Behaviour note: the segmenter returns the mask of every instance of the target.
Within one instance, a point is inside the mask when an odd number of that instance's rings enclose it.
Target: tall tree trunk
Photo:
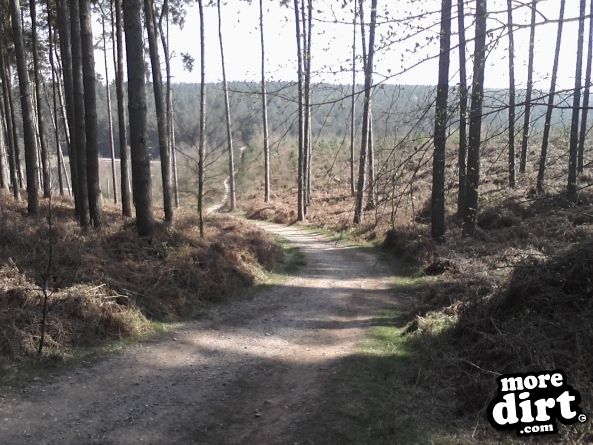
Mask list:
[[[365,174],[367,158],[368,138],[369,123],[370,119],[372,79],[373,74],[375,34],[376,28],[377,6],[377,0],[372,0],[371,7],[371,18],[369,34],[368,54],[365,64],[365,95],[364,100],[361,145],[359,167],[359,172],[354,217],[354,224],[361,224],[363,217],[363,204],[365,185]],[[361,7],[361,22],[363,22],[362,9]]]
[[[2,111],[0,114],[0,189],[9,189],[9,181],[6,174],[6,165],[5,160],[8,160],[9,156],[9,152],[7,143],[5,122]]]
[[[8,179],[6,175],[6,168],[5,159],[8,159],[8,151],[6,142],[5,137],[5,126],[3,117],[1,112],[0,115],[0,189],[7,189],[9,185],[8,183]]]
[[[270,200],[270,169],[269,140],[268,115],[266,85],[265,52],[264,25],[264,21],[263,0],[259,0],[260,24],[261,63],[261,91],[262,109],[263,131],[264,155],[264,199],[267,204]]]
[[[583,96],[583,104],[578,151],[578,163],[577,168],[578,172],[583,172],[584,166],[584,156],[585,140],[587,132],[587,125],[590,97],[591,80],[593,60],[593,2],[592,0],[590,7],[589,34],[588,37],[588,54],[586,70],[585,85]]]
[[[164,0],[162,8],[161,18],[159,22],[159,29],[165,58],[166,76],[166,107],[167,123],[168,149],[172,159],[173,189],[176,209],[180,206],[178,180],[175,135],[173,117],[173,108],[172,87],[171,82],[172,78],[171,71],[171,57],[169,49],[169,5],[168,0]],[[163,30],[162,24],[163,14],[165,19],[166,29]]]
[[[525,173],[526,169],[526,163],[529,141],[530,126],[532,106],[533,76],[534,55],[536,22],[537,0],[532,0],[531,5],[531,12],[530,35],[529,45],[528,68],[528,76],[526,89],[524,121],[523,127],[520,163],[520,173]]]
[[[586,0],[580,0],[580,9],[578,35],[576,60],[575,83],[573,98],[572,114],[570,138],[569,161],[568,174],[567,193],[569,201],[573,203],[577,202],[577,174],[579,127],[579,119],[581,100],[581,84],[583,57],[584,29],[586,6]]]
[[[51,181],[50,174],[49,159],[45,136],[45,133],[41,100],[41,90],[40,67],[38,48],[37,18],[35,1],[29,1],[31,24],[33,64],[34,76],[37,111],[37,125],[39,136],[41,155],[41,159],[43,183],[43,193],[45,198],[49,197],[51,193]]]
[[[180,207],[179,192],[179,179],[177,171],[177,145],[175,141],[175,122],[173,119],[173,105],[171,102],[171,155],[173,171],[173,190],[175,193],[175,207]]]
[[[54,59],[54,36],[52,14],[52,8],[49,0],[46,3],[47,13],[47,19],[49,47],[49,58],[51,73],[52,99],[52,105],[49,104],[49,98],[48,101],[48,105],[51,114],[52,107],[53,105],[53,115],[52,119],[54,128],[54,136],[56,147],[56,152],[58,160],[57,167],[59,190],[60,196],[64,196],[64,186],[62,166],[63,164],[63,159],[60,142],[58,120],[57,116],[58,108],[57,104],[56,87],[55,62]]]
[[[62,127],[66,144],[68,148],[71,146],[68,125],[68,120],[66,114],[63,97],[62,96],[62,88],[59,80],[59,76],[54,72],[56,79],[55,85],[56,87],[56,94],[58,103],[54,107],[54,111],[56,126],[58,121],[57,114],[60,110],[62,121]],[[59,158],[61,164],[68,193],[72,196],[73,192],[70,180],[68,176],[67,170],[62,150],[60,147]]]
[[[466,200],[463,230],[464,235],[475,236],[479,199],[480,163],[480,153],[482,118],[485,62],[486,58],[487,8],[487,0],[476,0],[476,28],[474,58],[474,68],[470,112],[467,172]]]
[[[554,109],[554,103],[556,90],[557,78],[562,38],[565,7],[566,0],[561,0],[559,17],[558,22],[557,36],[550,88],[548,96],[548,101],[545,119],[542,143],[539,164],[537,182],[537,189],[538,193],[544,193],[544,180],[551,124],[552,116]]]
[[[367,203],[364,210],[374,210],[376,207],[376,194],[375,171],[375,162],[374,139],[373,119],[372,106],[369,110],[368,139],[369,137],[368,146],[368,186]],[[372,91],[371,92],[371,98],[372,96]],[[372,105],[372,98],[371,103]]]
[[[58,109],[57,100],[57,95],[55,85],[55,75],[52,69],[52,102],[47,97],[47,103],[54,132],[54,137],[57,160],[58,188],[59,188],[60,196],[64,196],[64,172],[63,167],[64,163],[59,132],[59,124],[57,118]]]
[[[304,139],[303,144],[304,148],[303,159],[303,171],[304,211],[305,217],[307,216],[310,203],[310,176],[311,168],[310,164],[311,154],[311,77],[311,56],[312,0],[308,0],[306,7],[304,0],[301,9],[303,27],[304,75]]]
[[[119,145],[120,155],[120,186],[122,210],[123,217],[132,217],[129,169],[130,150],[127,140],[127,120],[125,110],[124,85],[124,53],[122,5],[122,0],[114,0],[116,31],[117,62],[116,65],[116,89],[118,120]],[[146,224],[152,224],[147,218]],[[143,58],[143,50],[139,53]],[[148,217],[144,214],[143,219]],[[148,187],[150,190],[150,183]]]
[[[70,24],[70,32],[72,59],[73,106],[74,112],[73,117],[75,125],[74,137],[71,138],[72,142],[72,151],[76,151],[79,198],[80,198],[79,218],[81,226],[85,229],[89,224],[89,195],[87,177],[87,159],[86,141],[84,85],[82,67],[82,50],[79,1],[75,0],[69,2]]]
[[[459,74],[460,78],[459,85],[459,109],[460,113],[459,128],[458,170],[458,186],[457,209],[457,217],[462,220],[464,213],[466,181],[467,143],[467,116],[468,94],[467,78],[466,59],[466,41],[464,11],[464,4],[465,0],[458,0],[458,16],[459,48],[458,52],[459,58]]]
[[[170,224],[173,220],[173,199],[171,175],[171,162],[168,143],[168,137],[166,125],[166,114],[163,93],[163,87],[159,53],[158,48],[158,40],[152,0],[144,0],[145,18],[148,37],[150,57],[151,61],[153,84],[153,88],[157,121],[157,126],[161,167],[163,199],[163,204],[165,216],[165,221]]]
[[[513,25],[512,0],[507,0],[508,31],[509,45],[508,49],[509,65],[509,117],[508,137],[509,151],[508,156],[509,186],[514,188],[516,184],[515,149],[515,131],[516,109],[515,71],[514,60],[514,32]]]
[[[7,71],[7,58],[5,45],[0,45],[0,75],[2,82],[2,88],[3,104],[2,111],[5,128],[5,136],[8,152],[9,167],[14,199],[20,202],[20,189],[19,174],[18,145],[15,145],[12,116],[11,103],[10,96],[11,98],[10,77]],[[3,20],[0,20],[0,35],[5,35],[4,32]],[[0,36],[0,42],[3,42]]]
[[[34,117],[31,98],[31,90],[30,86],[28,68],[21,24],[21,16],[20,4],[18,0],[10,0],[10,9],[12,21],[12,28],[15,47],[21,104],[23,125],[23,134],[25,146],[25,157],[27,182],[28,214],[37,216],[39,209],[37,174],[38,167],[37,158],[37,141],[35,136]]]
[[[367,178],[368,185],[366,187],[368,191],[367,198],[367,203],[364,210],[371,210],[375,208],[375,183],[374,160],[374,149],[373,128],[372,105],[372,99],[373,89],[371,89],[370,95],[371,99],[368,116],[368,134],[367,157],[368,161]],[[367,54],[365,28],[364,17],[364,2],[361,0],[359,4],[361,21],[360,19],[363,63],[364,67],[366,67],[367,61]]]
[[[142,18],[142,0],[123,0],[123,19],[125,28],[128,82],[128,104],[130,123],[130,134],[133,190],[134,200],[136,211],[136,222],[137,230],[140,236],[149,236],[153,234],[154,226],[151,192],[151,181],[150,158],[147,145],[146,110],[146,92],[144,70],[137,69],[144,66],[144,48]],[[116,0],[116,13],[118,13],[117,8],[120,0]]]
[[[172,159],[173,179],[175,198],[175,204],[178,209],[180,205],[179,186],[176,147],[175,122],[173,118],[174,109],[173,106],[173,101],[171,98],[171,106],[170,129],[170,141],[172,149]]]
[[[2,132],[2,141],[4,145],[9,167],[10,184],[13,188],[13,194],[16,201],[20,200],[20,195],[18,185],[18,181],[16,173],[16,169],[14,163],[14,157],[12,145],[12,139],[10,135],[8,124],[6,117],[4,103],[4,96],[3,98],[2,105],[0,105],[0,132]]]
[[[223,91],[225,107],[225,121],[227,136],[228,162],[229,164],[229,200],[230,210],[234,211],[236,207],[235,178],[234,157],[230,109],[228,87],[226,75],[225,57],[224,50],[222,28],[221,5],[220,0],[217,0],[218,24],[219,44],[220,48],[223,85]]]
[[[449,75],[451,38],[451,0],[442,0],[441,9],[440,48],[438,83],[437,90],[435,114],[433,167],[432,197],[431,202],[431,230],[433,239],[440,242],[444,241],[446,229],[445,216],[445,162],[447,135]]]
[[[19,141],[17,114],[16,106],[13,100],[12,94],[10,92],[9,96],[10,120],[11,120],[12,134],[13,143],[15,150],[15,156],[18,180],[19,188],[23,190],[24,186],[23,173],[22,168],[21,153]],[[12,85],[10,81],[8,83],[9,87],[9,91],[13,91]],[[8,73],[8,77],[11,78],[11,70],[9,69]]]
[[[104,60],[105,80],[105,84],[107,104],[108,123],[109,129],[109,139],[111,160],[112,174],[113,196],[114,203],[117,204],[118,200],[115,156],[113,124],[112,109],[110,89],[110,84],[108,68],[107,46],[106,39],[105,14],[103,10],[101,19],[102,25],[102,36]]]
[[[80,220],[82,212],[82,198],[79,187],[77,138],[76,133],[76,125],[74,99],[73,72],[70,21],[70,14],[67,0],[57,0],[58,4],[57,14],[57,18],[62,66],[62,70],[64,86],[64,100],[66,107],[67,120],[65,121],[69,134],[68,146],[72,188],[75,204],[75,212]]]
[[[368,184],[366,188],[368,189],[366,210],[370,210],[375,207],[374,160],[374,155],[372,111],[372,97],[373,91],[371,88],[371,104],[369,108],[368,136],[367,155],[368,162],[367,175],[367,180]],[[360,21],[362,51],[363,67],[366,71],[367,56],[366,37],[364,17],[364,4],[363,0],[359,0],[359,8],[361,20]]]
[[[200,116],[199,155],[198,178],[198,202],[199,226],[200,236],[204,238],[204,220],[203,207],[204,185],[205,140],[206,120],[205,114],[206,110],[205,59],[205,36],[204,11],[203,0],[198,0],[200,25]]]
[[[298,148],[297,199],[297,217],[298,221],[303,221],[305,217],[304,174],[304,146],[303,95],[303,56],[302,47],[301,20],[299,9],[300,9],[299,0],[294,0],[295,18],[295,25],[297,48],[297,62],[298,92],[298,121],[299,131],[298,142],[299,148]]]
[[[92,226],[100,229],[103,223],[102,208],[102,198],[100,186],[99,159],[97,128],[96,83],[94,52],[94,44],[92,30],[92,21],[90,0],[80,0],[81,49],[84,95],[85,120],[87,167],[87,180],[89,207],[89,214]]]
[[[357,30],[358,0],[354,0],[353,32],[352,53],[352,70],[351,111],[350,134],[350,182],[351,196],[355,197],[355,175],[354,154],[355,134],[356,112],[356,52]]]

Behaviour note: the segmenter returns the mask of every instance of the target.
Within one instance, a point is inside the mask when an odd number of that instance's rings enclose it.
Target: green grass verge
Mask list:
[[[58,352],[45,353],[39,358],[30,358],[5,367],[0,370],[0,388],[17,388],[25,386],[33,381],[42,380],[49,377],[61,374],[77,366],[86,366],[106,357],[120,353],[130,346],[143,342],[156,341],[164,335],[173,331],[179,327],[182,323],[149,322],[143,332],[138,335],[125,337],[89,346],[63,349]]]
[[[439,373],[438,363],[432,363],[421,343],[412,335],[405,334],[408,308],[406,302],[415,299],[419,293],[432,278],[424,276],[418,269],[381,250],[375,243],[365,243],[325,230],[308,227],[311,232],[322,234],[343,245],[356,246],[372,253],[392,270],[395,277],[393,292],[398,297],[398,302],[387,308],[374,319],[366,337],[355,354],[341,359],[331,366],[336,370],[327,380],[319,400],[323,400],[302,426],[304,444],[309,439],[313,443],[320,437],[327,439],[327,443],[361,444],[438,444],[443,445],[466,444],[507,444],[524,443],[507,434],[503,437],[490,429],[483,418],[460,417],[456,411],[455,393],[445,385],[440,388],[426,386],[425,373]]]

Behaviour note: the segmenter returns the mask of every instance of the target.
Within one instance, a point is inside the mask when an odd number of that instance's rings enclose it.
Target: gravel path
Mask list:
[[[217,444],[271,444],[298,443],[300,434],[295,425],[302,425],[318,401],[324,382],[340,360],[355,353],[357,346],[380,309],[393,302],[391,272],[373,256],[359,249],[339,246],[320,235],[312,234],[299,228],[257,223],[263,229],[282,236],[301,249],[308,263],[287,281],[258,292],[255,297],[222,305],[205,317],[157,340],[130,347],[122,354],[91,365],[70,370],[45,382],[35,382],[17,393],[0,395],[0,444]]]

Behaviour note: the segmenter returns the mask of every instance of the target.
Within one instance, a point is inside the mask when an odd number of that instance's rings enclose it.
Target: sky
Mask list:
[[[378,9],[381,21],[377,28],[377,46],[384,46],[377,54],[375,64],[375,82],[381,81],[398,84],[436,84],[438,69],[438,44],[440,0],[378,0]],[[347,1],[347,8],[341,8],[341,1],[315,0],[312,60],[314,80],[335,83],[351,83],[352,23],[352,1]],[[222,6],[224,43],[228,80],[260,81],[259,7],[257,1],[249,3],[244,0],[227,0]],[[271,80],[296,80],[296,51],[294,17],[294,10],[280,5],[278,0],[264,0],[267,78]],[[537,23],[552,22],[538,26],[536,30],[534,76],[537,88],[549,89],[549,74],[552,68],[557,29],[560,0],[539,0]],[[488,56],[485,83],[488,88],[508,88],[507,33],[502,27],[506,20],[506,0],[488,0],[489,13],[488,28],[493,31],[488,39],[498,41]],[[174,55],[173,70],[174,82],[199,82],[199,68],[190,73],[183,66],[180,55],[185,52],[195,58],[196,68],[199,67],[199,21],[197,5],[188,6],[185,26],[171,28],[171,46]],[[530,10],[519,5],[525,1],[514,0],[517,6],[514,12],[514,21],[519,28],[515,30],[516,78],[519,87],[526,85]],[[207,7],[205,11],[206,72],[207,82],[221,81],[220,49],[218,45],[218,20],[216,7]],[[559,88],[571,88],[574,84],[578,21],[565,22],[558,81]],[[450,82],[457,82],[458,63],[457,8],[454,7],[452,46],[456,47],[451,54]],[[466,0],[466,17],[467,39],[473,38],[473,9],[475,2]],[[567,0],[565,19],[578,17],[578,1]],[[400,42],[393,41],[413,32],[417,27],[426,28],[413,37]],[[367,22],[370,15],[370,1],[366,0],[366,13]],[[467,50],[469,59],[474,45],[469,41]],[[424,13],[425,18],[412,20],[408,18]],[[589,26],[588,19],[585,28],[585,45]],[[362,84],[363,76],[359,72],[358,79]],[[359,39],[357,46],[360,53],[361,44]],[[471,73],[471,59],[467,71]]]

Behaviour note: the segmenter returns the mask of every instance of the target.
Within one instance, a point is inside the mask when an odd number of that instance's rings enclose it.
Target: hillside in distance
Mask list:
[[[435,86],[381,84],[376,87],[373,94],[373,127],[376,136],[381,139],[401,138],[411,131],[426,135],[431,134],[434,124],[434,101],[436,90]],[[314,141],[323,138],[348,138],[350,130],[352,85],[314,84],[312,88],[312,132]],[[260,84],[255,82],[230,82],[229,86],[234,138],[242,144],[249,144],[261,131],[261,103]],[[195,145],[199,135],[198,115],[199,111],[199,83],[173,83],[174,116],[177,143],[190,147]],[[269,110],[269,125],[272,133],[278,136],[297,136],[296,118],[298,109],[296,84],[287,82],[269,82],[267,86]],[[207,143],[211,150],[224,146],[226,135],[223,123],[224,107],[222,84],[209,82],[206,89],[207,131]],[[485,115],[484,126],[495,129],[505,128],[507,121],[508,90],[486,90],[484,111]],[[109,133],[105,85],[98,88],[98,110],[99,144],[102,156],[109,157]],[[147,97],[148,115],[148,138],[154,159],[158,157],[158,143],[156,117],[153,97],[150,93]],[[535,92],[534,96],[536,105],[533,112],[532,130],[541,131],[545,112],[546,92]],[[552,127],[560,128],[570,121],[569,110],[558,109],[553,114]],[[451,106],[450,112],[452,129],[457,125],[457,86],[450,89]],[[356,128],[359,128],[363,104],[362,85],[356,85]],[[517,119],[522,120],[523,91],[518,91],[517,101],[520,106]],[[570,94],[558,94],[556,104],[565,103]],[[115,90],[111,88],[112,103],[116,103]],[[114,112],[113,127],[117,130],[117,116]]]

